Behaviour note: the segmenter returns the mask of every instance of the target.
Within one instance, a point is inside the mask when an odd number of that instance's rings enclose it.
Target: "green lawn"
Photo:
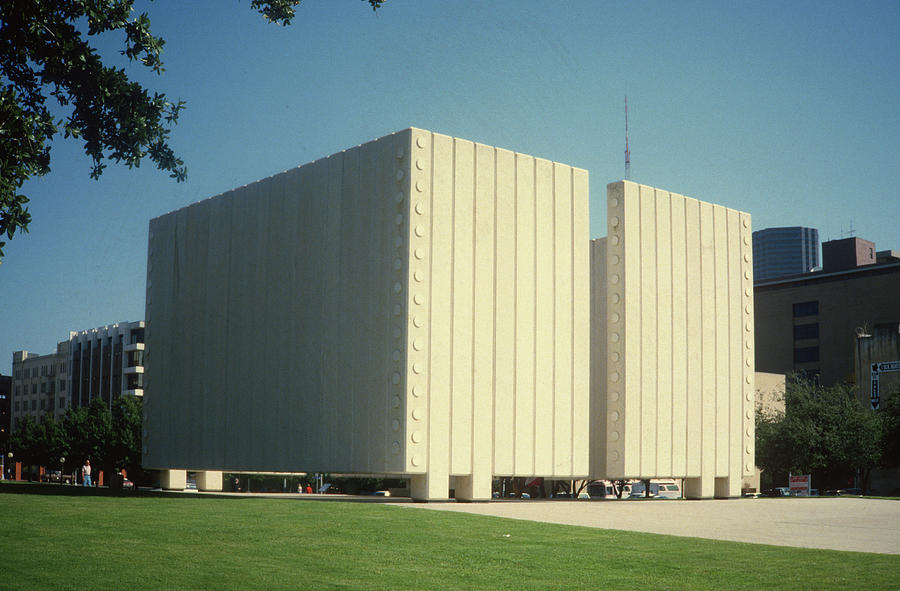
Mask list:
[[[825,589],[900,589],[900,556],[786,548],[554,525],[379,504],[288,499],[185,497],[121,497],[0,494],[1,552],[0,589],[555,589],[593,589],[631,591],[674,589],[704,590]]]

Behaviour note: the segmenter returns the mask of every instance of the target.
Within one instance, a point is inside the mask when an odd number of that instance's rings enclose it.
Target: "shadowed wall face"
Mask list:
[[[750,215],[643,185],[624,181],[608,185],[608,237],[594,249],[593,274],[605,276],[606,312],[594,319],[593,347],[604,347],[593,356],[605,355],[605,365],[595,362],[594,370],[602,374],[592,378],[592,406],[605,447],[595,435],[592,451],[591,474],[609,478],[685,477],[687,496],[738,496],[742,476],[754,470],[754,402],[752,253]]]
[[[147,372],[145,465],[160,468],[310,471],[409,474],[415,497],[445,498],[453,474],[459,498],[489,498],[491,475],[539,475],[565,478],[588,473],[588,177],[585,171],[546,160],[411,128],[151,220],[148,268],[147,318],[149,322]]]

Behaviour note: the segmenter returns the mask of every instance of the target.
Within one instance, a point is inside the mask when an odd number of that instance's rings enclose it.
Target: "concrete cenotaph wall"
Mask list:
[[[627,181],[608,184],[607,237],[591,242],[592,326],[592,378],[591,475],[600,478],[685,478],[685,497],[692,498],[739,496],[742,476],[754,474],[754,391],[753,290],[751,224],[749,214]]]
[[[146,315],[148,322],[145,397],[144,466],[166,470],[328,472],[409,476],[413,498],[447,499],[452,475],[457,499],[490,499],[493,475],[579,478],[588,475],[589,383],[589,292],[588,173],[569,166],[412,127],[175,211],[150,221]]]

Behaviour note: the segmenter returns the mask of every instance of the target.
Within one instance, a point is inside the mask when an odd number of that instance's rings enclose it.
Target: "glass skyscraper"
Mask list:
[[[819,239],[817,229],[802,227],[780,227],[765,229],[753,232],[754,280],[759,281],[785,276],[806,273],[819,266]]]

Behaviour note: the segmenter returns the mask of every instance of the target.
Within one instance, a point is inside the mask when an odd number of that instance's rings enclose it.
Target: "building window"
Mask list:
[[[20,396],[21,396],[21,386],[19,386],[17,385],[15,389],[15,393],[17,397]]]
[[[66,406],[66,398],[64,397],[59,397],[59,407],[60,409],[64,409]]]
[[[59,390],[60,392],[64,392],[66,387],[66,380],[60,380],[59,383]]]
[[[794,328],[794,340],[815,339],[819,339],[819,327],[818,323],[809,323],[811,324],[795,325]]]
[[[36,394],[37,392],[37,383],[33,383],[32,386],[32,394]]]
[[[810,316],[817,316],[819,313],[819,301],[812,301],[793,304],[793,316],[796,318]]]
[[[41,411],[46,410],[46,399],[41,399],[40,404],[40,409],[43,410]]]
[[[42,382],[41,385],[41,393],[46,393],[47,389],[47,385],[46,382]]]
[[[21,402],[17,401],[15,403],[15,412],[19,412],[20,410],[20,403]]]
[[[794,362],[798,363],[819,362],[819,349],[818,345],[813,347],[802,347],[794,349]]]
[[[39,368],[35,367],[33,369],[32,367],[31,377],[33,378],[38,377],[38,369]]]
[[[31,409],[32,411],[36,411],[37,409],[37,402],[36,400],[32,400],[31,403]]]

